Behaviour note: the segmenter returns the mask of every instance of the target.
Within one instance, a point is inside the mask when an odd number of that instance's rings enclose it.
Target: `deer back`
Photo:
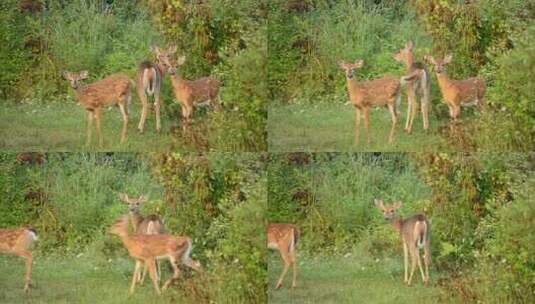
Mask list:
[[[219,90],[220,84],[219,80],[212,77],[205,77],[195,80],[187,80],[182,78],[178,76],[172,76],[172,82],[176,97],[181,102],[190,104],[203,102],[209,99],[217,97]]]
[[[471,78],[464,80],[456,80],[452,79],[447,75],[437,75],[438,80],[441,91],[444,98],[447,102],[452,104],[459,105],[466,102],[470,102],[477,98],[478,99],[482,99],[484,96],[486,88],[483,80],[479,78]]]
[[[349,88],[349,93],[354,104],[358,106],[383,106],[391,102],[393,102],[400,89],[400,80],[394,77],[387,76],[382,78],[363,82],[359,82],[353,79]]]
[[[165,231],[163,223],[159,216],[153,214],[148,216],[142,220],[137,223],[136,233],[141,234],[147,234],[151,235],[156,234],[163,234]]]
[[[300,232],[297,226],[292,224],[272,223],[268,225],[268,231],[267,235],[268,241],[268,247],[274,249],[279,247],[279,242],[287,240],[293,235],[294,243],[294,247],[298,243],[300,236]]]
[[[89,110],[116,104],[130,94],[131,86],[130,78],[125,74],[121,73],[117,73],[88,85],[81,87],[76,90],[76,94],[82,106]]]
[[[129,253],[132,257],[143,259],[152,259],[165,256],[171,256],[180,257],[188,248],[191,241],[189,237],[174,236],[165,234],[151,235],[135,234],[122,239]]]

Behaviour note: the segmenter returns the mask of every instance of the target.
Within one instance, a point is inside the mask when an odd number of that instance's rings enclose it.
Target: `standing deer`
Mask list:
[[[357,81],[354,76],[354,71],[362,67],[365,61],[356,59],[355,63],[346,63],[342,61],[339,62],[339,67],[345,71],[350,102],[352,102],[356,110],[356,124],[355,143],[359,142],[360,123],[362,111],[365,119],[365,126],[367,141],[368,145],[370,142],[369,130],[370,118],[370,108],[375,107],[380,107],[387,106],[391,115],[392,125],[389,137],[389,143],[393,143],[395,128],[397,121],[397,113],[396,108],[399,104],[401,99],[400,90],[401,84],[399,79],[389,76],[374,80],[363,82]]]
[[[173,268],[173,275],[165,283],[162,290],[166,290],[171,283],[179,277],[180,271],[177,265],[182,264],[198,272],[202,272],[202,267],[200,263],[190,257],[192,246],[192,239],[186,236],[176,236],[165,234],[152,235],[136,234],[131,234],[128,229],[129,223],[129,216],[123,216],[112,225],[109,232],[120,237],[130,256],[136,260],[136,265],[133,276],[130,290],[130,294],[134,293],[136,283],[138,280],[140,269],[143,264],[148,266],[148,271],[156,291],[160,296],[161,292],[159,286],[159,279],[157,275],[155,262],[160,259],[169,259]]]
[[[471,78],[463,80],[456,80],[452,79],[446,74],[445,65],[450,64],[453,55],[449,54],[442,60],[435,60],[431,55],[426,55],[424,59],[433,64],[441,92],[445,102],[448,105],[450,117],[454,122],[459,118],[461,110],[461,106],[469,106],[478,105],[479,109],[483,109],[484,103],[484,97],[486,88],[484,80],[480,78]]]
[[[85,70],[77,73],[64,71],[62,76],[71,82],[71,85],[80,104],[87,112],[87,146],[91,141],[91,135],[93,120],[96,119],[96,128],[99,139],[99,143],[102,148],[103,144],[103,138],[101,132],[101,120],[103,107],[118,105],[123,117],[123,126],[121,134],[121,143],[125,143],[129,116],[128,111],[128,107],[131,101],[131,79],[125,74],[119,73],[111,75],[105,78],[88,85],[80,86],[80,81],[84,79],[88,78],[88,71]]]
[[[429,281],[429,267],[431,255],[430,247],[431,235],[431,229],[430,224],[425,215],[421,214],[414,215],[408,218],[404,219],[397,214],[397,210],[401,207],[402,203],[399,201],[395,202],[391,205],[385,205],[382,199],[375,199],[375,206],[381,210],[385,219],[389,221],[396,230],[400,233],[403,245],[404,255],[404,282],[410,286],[415,269],[417,264],[420,270],[423,282],[426,286]],[[424,249],[424,256],[425,274],[422,268],[419,250]],[[410,276],[408,276],[408,259],[410,254],[411,260],[411,269]]]
[[[196,80],[188,80],[183,78],[177,74],[178,68],[185,63],[186,57],[184,56],[179,57],[178,60],[173,60],[168,56],[162,56],[158,58],[166,65],[168,73],[171,75],[171,79],[174,92],[177,99],[180,102],[182,110],[182,115],[187,125],[191,124],[191,117],[195,106],[200,106],[213,104],[216,109],[221,109],[221,106],[218,100],[218,96],[220,85],[220,81],[213,77],[203,77]]]
[[[429,74],[423,63],[414,61],[414,56],[413,51],[414,45],[412,41],[409,41],[404,48],[400,49],[399,52],[394,55],[394,59],[397,61],[405,64],[407,68],[408,77],[411,77],[414,73],[417,79],[416,81],[411,81],[407,83],[407,92],[408,102],[407,115],[405,127],[405,131],[410,134],[412,130],[413,121],[417,112],[417,95],[421,95],[421,110],[423,122],[423,128],[427,131],[429,127],[429,120],[428,115],[430,103],[430,92],[431,86]]]
[[[283,280],[290,266],[293,266],[293,273],[292,288],[296,288],[297,270],[296,251],[296,247],[300,237],[300,232],[297,226],[292,224],[272,223],[268,225],[267,239],[268,237],[268,248],[271,249],[278,250],[284,263],[284,268],[278,280],[276,287],[277,290],[282,286]]]
[[[36,231],[31,228],[19,228],[17,229],[0,229],[0,253],[15,255],[26,259],[26,269],[24,291],[29,291],[31,277],[33,257],[30,249],[33,243],[38,239]]]
[[[161,131],[160,111],[162,105],[160,97],[161,89],[163,85],[163,81],[167,72],[166,66],[161,63],[161,58],[167,58],[176,52],[177,48],[176,46],[170,46],[166,51],[156,46],[151,46],[150,49],[156,56],[157,62],[145,61],[141,62],[138,68],[137,77],[137,92],[142,104],[142,111],[138,129],[143,134],[148,111],[149,109],[148,96],[154,96],[154,105],[156,120],[156,127],[157,133]]]
[[[130,198],[127,194],[123,193],[119,193],[119,197],[121,201],[128,205],[129,211],[129,217],[132,230],[136,234],[144,234],[149,235],[164,234],[165,232],[163,221],[161,219],[158,215],[152,214],[144,218],[139,211],[140,205],[144,203],[148,200],[146,196],[142,195],[136,199],[137,198]],[[143,283],[148,269],[148,265],[146,264],[142,275],[138,273],[137,281]],[[157,260],[157,275],[159,279],[161,275],[160,263]]]

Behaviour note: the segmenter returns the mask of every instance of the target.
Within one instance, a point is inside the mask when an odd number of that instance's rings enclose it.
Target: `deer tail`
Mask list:
[[[423,228],[420,233],[417,244],[420,249],[424,248],[425,243],[427,236],[427,222],[425,221],[420,221],[421,225],[423,225]]]

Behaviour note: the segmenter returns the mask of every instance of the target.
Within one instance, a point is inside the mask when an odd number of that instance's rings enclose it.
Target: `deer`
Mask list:
[[[132,258],[136,260],[136,264],[130,289],[130,294],[134,293],[141,266],[147,264],[150,277],[157,294],[160,295],[164,291],[179,277],[180,271],[178,265],[182,264],[200,273],[203,271],[202,267],[199,261],[192,259],[190,255],[193,247],[191,238],[187,236],[177,236],[166,234],[149,235],[141,234],[133,234],[129,232],[129,216],[126,215],[119,218],[110,228],[108,233],[118,236]],[[173,270],[173,275],[166,281],[161,290],[159,286],[159,279],[156,272],[156,261],[162,259],[168,259],[171,263]]]
[[[431,237],[431,226],[425,215],[421,214],[417,214],[404,219],[397,214],[397,210],[401,208],[402,204],[400,200],[389,205],[385,205],[383,199],[375,199],[374,202],[376,207],[380,209],[383,213],[384,219],[390,222],[393,227],[400,233],[403,246],[404,258],[404,282],[410,287],[417,263],[424,283],[427,287],[429,280],[429,266],[431,259],[431,251],[430,247]],[[420,256],[420,249],[423,249],[424,253],[423,259],[425,268],[425,273],[422,267]],[[411,261],[411,271],[408,276],[408,260],[410,255]]]
[[[147,195],[142,195],[137,198],[131,198],[125,193],[119,193],[119,199],[128,205],[130,224],[132,231],[137,234],[155,235],[156,234],[164,234],[165,232],[163,221],[158,215],[152,214],[146,217],[142,216],[139,211],[140,206],[148,200]],[[148,268],[146,264],[143,273],[144,274],[139,273],[137,281],[143,284]],[[157,260],[157,275],[160,279],[161,273],[160,264]]]
[[[423,63],[415,61],[413,52],[414,44],[410,39],[406,44],[404,48],[400,49],[394,56],[395,60],[406,65],[408,76],[409,79],[414,73],[416,79],[407,83],[406,88],[408,103],[405,130],[409,135],[412,131],[412,125],[417,112],[417,95],[420,95],[421,101],[420,101],[423,124],[423,128],[426,132],[429,127],[429,119],[430,95],[431,85],[429,73]]]
[[[103,108],[116,105],[119,107],[123,118],[123,126],[121,134],[121,144],[125,142],[127,133],[129,115],[128,110],[131,100],[131,79],[125,74],[121,73],[117,73],[87,85],[80,85],[81,80],[88,78],[89,74],[86,70],[78,72],[73,72],[63,71],[63,77],[70,82],[71,86],[74,90],[79,103],[87,111],[87,138],[86,145],[90,146],[93,120],[96,120],[96,129],[99,140],[99,145],[103,147],[103,138],[101,132],[101,120]]]
[[[272,223],[268,225],[267,237],[269,249],[278,250],[284,263],[284,268],[280,276],[276,285],[276,289],[282,288],[282,284],[285,276],[291,265],[293,268],[292,288],[296,288],[297,272],[296,247],[300,237],[300,233],[299,228],[294,224]]]
[[[365,62],[362,60],[358,59],[353,63],[347,63],[343,61],[339,61],[338,65],[345,73],[347,82],[347,86],[350,102],[354,105],[356,112],[356,116],[355,125],[356,129],[355,136],[355,144],[359,143],[360,124],[361,118],[364,115],[367,143],[370,144],[369,126],[370,122],[370,108],[387,106],[391,115],[392,125],[389,137],[389,143],[393,143],[394,137],[395,127],[397,123],[397,112],[395,108],[399,106],[401,99],[400,91],[401,85],[401,81],[395,77],[387,76],[382,78],[364,82],[359,82],[354,76],[354,71],[362,67]]]
[[[0,229],[0,253],[15,255],[24,258],[26,261],[26,269],[24,291],[28,293],[30,286],[33,258],[31,248],[33,243],[38,240],[37,232],[33,228],[23,227],[24,228],[6,229]]]
[[[170,74],[173,88],[176,98],[181,105],[183,119],[185,120],[185,126],[190,125],[194,107],[212,105],[219,111],[221,107],[218,97],[221,82],[212,76],[204,77],[194,80],[187,80],[178,75],[178,68],[184,64],[186,60],[186,56],[180,56],[177,60],[173,60],[170,56],[160,56],[159,59],[163,62],[167,69],[167,72]]]
[[[161,126],[160,113],[162,104],[160,97],[163,81],[167,72],[166,66],[162,64],[160,58],[166,58],[175,53],[177,49],[176,45],[170,46],[165,50],[153,45],[150,48],[151,52],[156,56],[156,62],[144,61],[139,64],[137,74],[137,83],[136,87],[139,98],[142,104],[142,112],[138,127],[139,132],[143,134],[149,107],[148,98],[150,96],[154,96],[154,105],[156,121],[156,130],[159,134],[161,131]]]
[[[445,66],[451,62],[453,55],[448,53],[442,60],[435,60],[431,55],[425,55],[424,59],[434,65],[436,75],[443,98],[449,109],[449,115],[453,122],[456,122],[460,115],[461,111],[461,106],[472,106],[477,105],[482,111],[485,103],[484,98],[486,87],[485,83],[483,79],[474,77],[463,80],[458,80],[452,79],[446,74]]]

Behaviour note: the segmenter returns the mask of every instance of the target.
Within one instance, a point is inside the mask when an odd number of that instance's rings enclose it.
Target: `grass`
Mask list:
[[[422,282],[417,269],[413,286],[409,287],[403,284],[403,273],[402,256],[378,260],[374,260],[364,254],[357,254],[345,257],[299,257],[297,288],[293,290],[289,289],[292,274],[291,269],[287,275],[283,287],[279,290],[273,289],[282,269],[282,262],[277,252],[270,255],[268,272],[269,282],[268,295],[270,303],[401,303],[463,303],[445,295],[444,291],[435,285],[439,275],[431,270],[431,283],[429,287],[425,287]]]
[[[125,144],[120,144],[120,133],[122,126],[122,117],[118,108],[111,108],[103,112],[102,129],[105,144],[101,149],[98,145],[98,139],[94,129],[92,145],[88,147],[85,145],[86,137],[86,111],[72,101],[63,103],[52,103],[48,105],[30,104],[17,104],[5,103],[0,112],[0,149],[6,151],[129,151],[127,152],[186,150],[207,150],[209,145],[205,137],[206,133],[208,115],[201,110],[194,113],[194,124],[189,132],[183,134],[179,126],[181,118],[171,119],[166,114],[165,108],[162,117],[162,134],[157,134],[155,128],[155,120],[153,112],[149,112],[144,134],[140,134],[137,129],[140,113],[140,106],[134,102],[131,106],[131,114],[127,134],[127,140]],[[170,111],[170,105],[166,111]]]
[[[143,285],[137,287],[133,295],[128,295],[132,272],[134,268],[134,260],[125,257],[105,261],[97,261],[86,255],[81,255],[68,257],[62,256],[45,256],[35,255],[34,260],[34,267],[32,275],[32,286],[29,293],[25,294],[23,290],[23,280],[25,268],[23,259],[17,257],[1,255],[0,260],[0,303],[141,303],[168,303],[180,301],[182,303],[199,303],[174,287],[170,287],[161,298],[157,296],[148,276]],[[163,279],[168,279],[169,273],[163,271]],[[188,282],[191,278],[180,283]]]
[[[413,133],[409,135],[403,131],[405,121],[406,107],[402,107],[395,133],[395,141],[391,146],[388,142],[388,136],[391,126],[390,116],[389,112],[383,109],[376,109],[371,111],[370,127],[371,145],[366,145],[363,121],[361,127],[361,140],[358,146],[354,144],[354,127],[355,115],[353,107],[349,105],[320,103],[316,105],[303,105],[295,104],[289,105],[273,104],[269,111],[268,128],[269,136],[268,143],[270,152],[305,151],[401,151],[405,152],[428,151],[446,151],[452,149],[440,135],[441,126],[447,123],[446,119],[438,121],[434,115],[430,112],[430,130],[426,134],[422,127],[421,115],[416,116],[413,126]]]

